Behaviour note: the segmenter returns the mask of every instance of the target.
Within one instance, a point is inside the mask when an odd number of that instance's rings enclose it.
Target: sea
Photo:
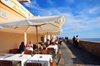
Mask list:
[[[80,40],[82,40],[93,41],[100,42],[100,38],[80,38]]]

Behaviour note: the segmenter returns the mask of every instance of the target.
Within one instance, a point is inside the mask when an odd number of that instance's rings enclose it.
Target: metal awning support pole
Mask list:
[[[38,49],[38,55],[39,53],[39,48],[38,37],[38,25],[36,25],[36,35],[37,39]]]

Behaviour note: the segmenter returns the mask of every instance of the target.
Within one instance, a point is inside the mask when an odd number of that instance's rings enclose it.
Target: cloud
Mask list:
[[[47,0],[47,2],[53,6],[54,4],[54,2],[50,0]]]
[[[100,15],[99,17],[96,19],[100,19]]]
[[[90,8],[89,13],[90,13],[94,14],[100,12],[100,7],[95,7],[91,9]]]

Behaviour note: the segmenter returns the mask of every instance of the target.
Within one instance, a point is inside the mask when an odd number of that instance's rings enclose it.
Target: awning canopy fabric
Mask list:
[[[62,28],[61,30],[49,32],[50,31],[42,33],[40,34],[44,35],[59,35],[63,32]]]
[[[46,16],[42,17],[37,17],[22,19],[12,21],[2,22],[0,24],[0,31],[10,32],[17,33],[25,33],[23,32],[30,33],[36,33],[36,26],[38,26],[37,29],[38,29],[38,33],[45,32],[46,32],[50,31],[48,32],[53,31],[51,32],[55,31],[60,30],[65,22],[65,17],[63,16]]]

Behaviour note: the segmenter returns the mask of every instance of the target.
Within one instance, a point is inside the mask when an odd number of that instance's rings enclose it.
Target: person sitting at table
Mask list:
[[[37,49],[37,45],[35,44],[33,44],[33,48],[34,50]]]
[[[19,47],[20,51],[23,52],[25,48],[24,42],[21,42],[21,45]]]
[[[28,47],[32,47],[33,49],[33,45],[31,40],[30,43],[29,42]]]
[[[46,46],[49,46],[50,42],[49,39],[47,39],[46,44]]]
[[[61,45],[62,44],[62,40],[60,39],[58,43],[59,44]]]
[[[55,44],[58,44],[58,40],[55,40]]]
[[[55,43],[52,39],[50,42],[50,45],[55,45]]]

